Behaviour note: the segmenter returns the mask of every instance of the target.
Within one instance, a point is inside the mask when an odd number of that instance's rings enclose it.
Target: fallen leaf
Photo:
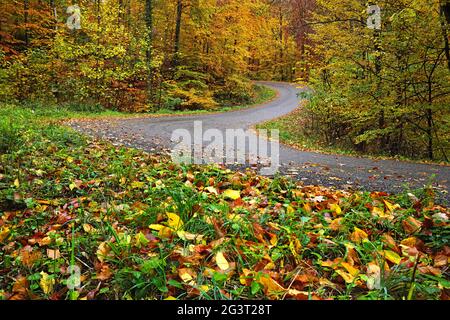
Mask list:
[[[410,216],[408,218],[402,221],[402,226],[406,233],[411,234],[415,233],[416,232],[422,227],[422,223],[416,219]]]
[[[41,277],[40,282],[40,286],[44,293],[44,294],[48,295],[52,293],[53,292],[53,288],[55,283],[55,279],[54,279],[46,273],[42,271],[43,272],[40,272]]]
[[[102,266],[100,271],[96,276],[96,277],[98,280],[105,281],[111,278],[112,274],[112,272],[109,267],[109,266],[105,264],[103,265]]]
[[[183,222],[179,216],[177,214],[173,213],[167,212],[168,220],[168,226],[174,229],[175,230],[180,230],[183,226]]]
[[[389,250],[385,250],[383,251],[385,259],[397,265],[401,262],[401,258],[396,252]]]
[[[22,264],[27,267],[30,268],[34,265],[35,262],[39,260],[42,256],[41,252],[39,251],[34,251],[32,247],[28,245],[21,249],[20,254]]]
[[[265,274],[260,277],[258,282],[262,285],[263,285],[265,290],[266,294],[270,296],[275,295],[282,293],[283,293],[287,290],[281,286],[281,285],[268,275],[266,274]]]
[[[236,200],[240,198],[240,192],[236,190],[228,189],[223,192],[224,197],[232,200]]]
[[[84,224],[83,225],[83,229],[85,232],[90,234],[95,232],[97,230],[91,225],[86,223]]]
[[[0,230],[0,243],[1,243],[5,240],[7,239],[10,234],[10,228],[6,227],[1,227]]]
[[[101,242],[99,246],[96,253],[98,260],[103,263],[106,257],[111,257],[111,249],[107,242]]]
[[[329,206],[331,211],[333,211],[336,215],[340,215],[342,212],[342,210],[338,204],[330,204]]]
[[[341,265],[343,267],[353,276],[357,276],[359,274],[359,270],[356,268],[352,266],[348,263],[346,262],[342,262]]]
[[[212,193],[216,195],[218,195],[218,192],[216,188],[211,186],[207,187],[204,189],[206,190],[210,193]]]
[[[60,258],[60,253],[59,249],[54,249],[56,250],[51,249],[47,249],[47,255],[50,259],[54,260]]]
[[[360,243],[365,240],[368,239],[368,236],[366,232],[356,227],[354,227],[354,232],[350,235],[350,239],[354,242],[356,243]]]
[[[218,251],[215,257],[217,266],[222,270],[224,271],[229,269],[230,267],[229,263],[228,262],[224,256],[223,253],[224,252]]]
[[[353,283],[355,277],[349,273],[343,270],[336,270],[335,272],[341,276],[347,284],[348,283]]]

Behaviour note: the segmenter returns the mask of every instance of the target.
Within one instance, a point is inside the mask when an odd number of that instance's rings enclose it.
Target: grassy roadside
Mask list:
[[[137,150],[117,147],[81,136],[70,129],[34,120],[33,115],[10,113],[1,130],[0,161],[0,297],[6,299],[320,299],[450,299],[450,281],[448,267],[450,254],[449,209],[433,204],[432,190],[419,190],[413,194],[390,196],[384,193],[351,193],[328,190],[319,186],[305,188],[286,178],[270,179],[258,176],[252,172],[238,173],[216,166],[180,166],[165,158],[153,156]],[[68,280],[80,279],[80,287],[72,289],[67,288]],[[80,278],[70,277],[73,264],[80,268]]]
[[[307,135],[303,129],[301,123],[303,123],[303,112],[300,108],[285,116],[260,124],[255,127],[258,129],[278,129],[280,132],[280,141],[285,144],[300,150],[329,154],[343,155],[348,156],[356,156],[381,160],[398,160],[417,163],[439,164],[444,165],[450,165],[450,163],[444,162],[426,160],[412,159],[406,157],[400,156],[379,155],[359,153],[354,150],[345,149],[337,146],[331,146],[324,143],[319,139],[313,136]]]
[[[176,115],[190,115],[225,112],[245,109],[270,101],[276,97],[276,91],[268,87],[260,85],[255,85],[256,96],[250,104],[228,107],[221,107],[212,111],[204,110],[182,111],[175,111],[162,109],[154,113],[127,113],[104,109],[100,107],[72,106],[42,105],[38,104],[34,105],[21,105],[0,103],[0,119],[9,119],[12,114],[17,119],[27,121],[31,119],[44,121],[53,120],[82,119],[122,118],[145,117],[158,117]]]

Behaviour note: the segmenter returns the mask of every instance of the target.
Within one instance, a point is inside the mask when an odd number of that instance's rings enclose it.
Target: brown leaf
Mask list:
[[[33,249],[31,246],[27,245],[20,251],[20,255],[22,264],[27,267],[31,268],[37,260],[39,260],[42,256],[41,252],[39,251],[33,251]]]
[[[112,273],[108,265],[107,264],[103,264],[101,267],[101,270],[96,276],[97,279],[103,281],[110,279],[112,275]]]
[[[406,233],[411,234],[416,232],[422,227],[422,223],[416,219],[410,216],[406,219],[402,221],[402,226]]]
[[[60,258],[60,253],[59,249],[54,250],[52,249],[47,249],[47,255],[49,258],[54,260]]]

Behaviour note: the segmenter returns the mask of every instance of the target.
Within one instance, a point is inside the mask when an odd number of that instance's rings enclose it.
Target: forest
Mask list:
[[[0,4],[0,300],[450,300],[450,0],[2,0]],[[255,164],[239,167],[234,163],[179,163],[169,156],[174,131],[181,129],[189,135],[198,122],[220,135],[228,129],[244,130],[254,137],[270,140],[272,156],[279,162],[275,174],[262,175],[260,153]],[[275,131],[279,139],[259,134],[263,128]],[[203,152],[195,137],[191,149]]]
[[[449,162],[449,82],[450,59],[448,33],[449,17],[449,2],[437,0],[417,1],[378,1],[383,8],[379,31],[367,27],[366,1],[348,0],[337,5],[332,1],[283,0],[263,1],[210,1],[206,0],[148,1],[117,0],[80,1],[73,7],[70,1],[25,1],[8,1],[3,4],[0,26],[0,56],[2,68],[0,76],[0,98],[4,101],[33,102],[76,105],[80,108],[100,107],[127,112],[153,112],[160,109],[179,110],[214,109],[221,105],[247,104],[256,93],[249,80],[274,80],[307,83],[315,93],[305,115],[297,119],[305,133],[328,145],[335,145],[366,153],[377,153]]]

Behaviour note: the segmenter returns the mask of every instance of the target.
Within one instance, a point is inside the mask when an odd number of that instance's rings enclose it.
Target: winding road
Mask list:
[[[285,145],[280,145],[280,172],[302,182],[306,185],[321,185],[343,189],[355,189],[396,193],[409,188],[413,189],[422,187],[430,183],[439,191],[441,198],[444,202],[450,202],[450,197],[448,191],[450,183],[450,166],[435,165],[391,160],[376,160],[358,157],[325,154],[314,152],[301,151]],[[70,121],[69,125],[73,128],[84,133],[109,140],[114,143],[142,149],[151,152],[168,152],[176,143],[170,139],[173,132],[178,129],[185,129],[192,133],[194,129],[194,121],[202,121],[203,131],[214,128],[223,132],[227,129],[248,129],[257,124],[288,114],[297,108],[301,102],[297,94],[302,90],[290,84],[274,82],[261,82],[279,92],[277,98],[269,102],[254,107],[225,113],[154,117],[147,117],[124,119],[115,119],[88,121]]]

